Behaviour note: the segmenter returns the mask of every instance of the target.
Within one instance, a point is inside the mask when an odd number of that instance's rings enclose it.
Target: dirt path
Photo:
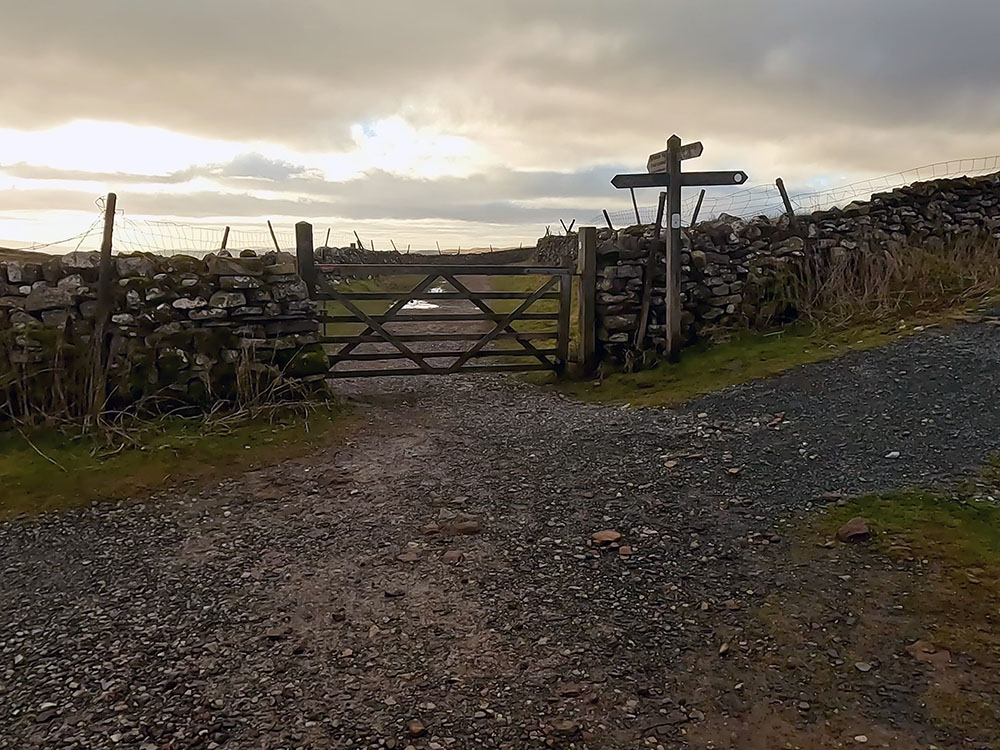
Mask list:
[[[1000,447],[1000,330],[969,325],[806,368],[666,411],[584,405],[509,378],[390,379],[340,387],[366,404],[367,423],[341,445],[315,445],[313,454],[220,485],[211,492],[155,498],[139,507],[102,508],[0,528],[0,748],[524,748],[554,746],[583,748],[992,748],[1000,730],[997,652],[955,656],[963,669],[945,673],[903,658],[927,622],[907,616],[933,574],[919,560],[889,562],[862,548],[819,549],[789,533],[833,492],[870,491],[964,473]],[[591,549],[592,532],[617,529],[633,554]],[[927,699],[934,690],[956,699],[950,713]]]

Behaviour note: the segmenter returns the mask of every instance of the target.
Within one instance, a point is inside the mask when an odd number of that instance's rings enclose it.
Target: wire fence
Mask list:
[[[229,226],[221,224],[193,224],[177,221],[128,217],[120,208],[116,213],[113,232],[113,253],[118,254],[141,252],[168,256],[181,254],[199,257],[225,249],[235,256],[246,249],[259,253],[278,250],[295,253],[296,241],[294,229],[267,226]],[[73,236],[53,241],[28,244],[16,243],[14,250],[31,252],[65,253],[81,249],[91,251],[98,250],[101,244],[104,218],[104,197],[95,201],[100,213],[85,230]],[[339,247],[359,246],[360,240],[355,233],[314,227],[314,247],[327,246]],[[378,249],[385,251],[397,249],[396,245],[382,243]],[[362,245],[366,249],[375,249],[375,242],[367,238]],[[397,247],[400,252],[410,252],[410,243],[402,243]],[[426,247],[412,252],[432,254],[436,251]],[[455,253],[455,250],[443,250],[437,245],[437,254]],[[457,252],[461,254],[461,245]]]
[[[273,238],[267,229],[230,228],[227,238],[224,226],[200,226],[167,221],[151,220],[135,220],[124,217],[116,217],[114,231],[114,247],[116,253],[146,252],[164,255],[184,254],[197,256],[221,251],[225,238],[225,248],[236,254],[243,250],[264,251],[277,249],[295,252],[295,232],[275,230]]]
[[[963,176],[979,176],[1000,171],[1000,155],[992,156],[946,161],[836,187],[810,192],[789,190],[789,199],[796,212],[807,213],[842,206],[856,200],[869,200],[873,194],[890,190],[917,182]],[[774,217],[785,211],[783,200],[776,186],[771,184],[752,186],[715,196],[706,195],[698,215],[700,221],[713,219],[723,214],[744,218],[764,215]],[[622,210],[608,213],[612,223],[616,227],[635,225],[635,210]],[[690,221],[698,199],[696,193],[682,201],[682,214]],[[639,208],[640,223],[654,223],[657,206],[643,206]],[[604,226],[605,220],[602,213],[589,220],[588,224]]]
[[[278,229],[271,230],[265,226],[235,226],[230,228],[227,238],[225,225],[199,225],[173,221],[132,218],[119,211],[115,219],[113,248],[116,253],[145,252],[163,255],[185,254],[199,256],[222,250],[225,237],[225,248],[235,255],[244,249],[263,253],[276,247],[294,253],[295,236],[293,231]],[[868,200],[874,193],[891,190],[915,182],[961,176],[978,176],[1000,171],[1000,155],[940,162],[908,170],[818,191],[789,191],[789,199],[796,212],[805,213],[842,206],[855,200]],[[781,195],[774,184],[746,187],[715,195],[706,195],[698,215],[699,220],[709,220],[725,214],[743,218],[764,215],[774,217],[785,211]],[[82,232],[60,240],[21,245],[16,249],[29,251],[68,252],[79,249],[94,250],[100,247],[103,224],[103,199],[97,199],[99,213]],[[609,211],[609,218],[615,227],[634,225],[636,216],[633,210]],[[690,221],[699,198],[695,192],[682,202],[682,215]],[[639,207],[640,223],[652,224],[655,219],[656,206]],[[603,214],[592,218],[587,224],[603,226],[605,221]],[[317,229],[316,246],[324,244],[322,231]],[[344,245],[354,243],[352,236]]]

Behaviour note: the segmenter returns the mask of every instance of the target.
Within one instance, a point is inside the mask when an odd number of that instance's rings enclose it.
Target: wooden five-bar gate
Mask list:
[[[321,339],[330,358],[330,375],[335,378],[485,372],[564,371],[570,360],[571,319],[577,320],[575,361],[586,371],[593,358],[593,301],[596,236],[584,230],[578,269],[557,267],[423,263],[379,264],[316,264],[312,243],[312,226],[304,222],[296,225],[298,272],[309,288],[312,299],[325,303],[320,317],[325,332]],[[381,279],[385,282],[360,286],[350,283],[360,279]],[[575,297],[577,316],[573,316],[573,279],[579,279]],[[531,283],[493,283],[514,277]]]

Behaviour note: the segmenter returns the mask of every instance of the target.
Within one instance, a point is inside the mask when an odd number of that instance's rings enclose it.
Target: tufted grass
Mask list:
[[[215,420],[168,418],[128,425],[127,441],[109,444],[107,437],[50,430],[0,433],[0,520],[110,501],[142,499],[163,488],[188,482],[203,483],[234,475],[259,466],[310,452],[318,439],[334,436],[347,427],[346,410],[338,406],[324,406],[304,414],[279,416],[275,418],[223,416]]]

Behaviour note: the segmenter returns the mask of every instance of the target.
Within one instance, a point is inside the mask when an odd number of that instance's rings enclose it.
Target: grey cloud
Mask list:
[[[304,166],[291,164],[285,161],[270,159],[258,153],[248,153],[236,157],[229,162],[220,164],[196,165],[186,169],[162,175],[146,175],[118,172],[108,173],[61,169],[54,167],[21,162],[7,165],[0,164],[0,171],[16,177],[39,180],[60,180],[95,181],[112,184],[182,184],[198,177],[227,178],[241,180],[259,180],[261,187],[273,187],[271,183],[286,181],[292,178],[319,179],[319,173]]]
[[[218,167],[210,172],[224,177],[239,177],[260,178],[270,181],[286,180],[291,177],[305,174],[308,170],[303,166],[294,165],[284,161],[270,159],[260,154],[254,153],[249,153],[237,157],[227,164]]]
[[[93,181],[117,190],[119,186],[141,184],[183,184],[197,177],[210,177],[229,191],[262,189],[304,196],[306,200],[322,206],[335,200],[340,215],[349,218],[449,218],[474,220],[475,211],[482,211],[483,220],[504,222],[542,214],[547,210],[551,221],[554,208],[543,208],[530,211],[514,208],[529,202],[552,203],[554,197],[577,199],[584,205],[607,199],[614,192],[609,183],[611,175],[627,169],[621,166],[601,166],[573,172],[531,171],[501,169],[465,177],[446,176],[432,180],[398,176],[377,170],[347,181],[327,182],[315,171],[250,155],[254,158],[239,157],[229,164],[199,166],[159,177],[118,173],[92,173],[23,164],[0,166],[0,171],[15,176],[40,180],[64,180]],[[173,196],[161,196],[156,199],[166,203],[174,200]],[[123,201],[130,195],[127,190],[122,192]]]
[[[287,164],[249,153],[228,164],[204,165],[155,178],[122,174],[90,176],[15,163],[3,171],[31,179],[94,179],[111,185],[180,184],[204,176],[231,190],[263,189],[307,196],[304,201],[203,194],[196,197],[126,195],[155,214],[247,216],[259,212],[370,218],[549,222],[560,215],[588,218],[602,208],[627,207],[628,197],[606,185],[611,173],[638,169],[671,132],[706,141],[702,168],[744,167],[756,183],[781,175],[793,184],[815,177],[887,173],[934,161],[1000,151],[1000,46],[995,43],[1000,7],[996,0],[753,0],[508,0],[488,4],[454,0],[331,2],[327,0],[175,0],[171,3],[59,0],[26,4],[6,0],[0,32],[0,126],[34,128],[56,125],[71,117],[118,120],[231,140],[275,142],[309,153],[349,147],[351,125],[393,115],[475,140],[504,158],[508,167],[468,178],[404,179],[377,172],[343,183],[326,183],[305,165]],[[35,198],[6,195],[18,206]]]
[[[345,144],[350,124],[402,112],[473,133],[486,121],[522,142],[522,152],[537,158],[547,153],[592,164],[678,130],[736,139],[793,143],[832,125],[892,131],[916,121],[921,127],[900,147],[919,154],[939,132],[958,130],[993,137],[1000,126],[1000,49],[993,38],[1000,23],[1000,4],[990,0],[943,3],[938,0],[734,0],[711,2],[684,0],[568,0],[471,3],[466,0],[425,0],[417,4],[376,0],[360,3],[176,0],[170,3],[57,0],[10,5],[0,35],[0,59],[6,72],[0,90],[9,122],[29,128],[61,121],[68,115],[121,119],[228,138],[277,140],[312,150]]]
[[[301,199],[264,198],[248,193],[203,192],[176,194],[119,193],[118,206],[128,215],[179,216],[199,221],[222,218],[245,218],[265,216],[285,216],[304,221],[333,216],[344,220],[372,221],[377,220],[410,221],[474,222],[499,225],[552,224],[560,214],[568,217],[592,213],[586,202],[555,210],[549,205],[531,206],[507,200],[494,200],[478,202],[439,201],[430,196],[422,202],[386,201],[384,196],[364,197],[346,194],[341,197],[313,197]],[[95,195],[81,191],[59,190],[0,190],[0,201],[6,210],[85,210],[94,204]]]

